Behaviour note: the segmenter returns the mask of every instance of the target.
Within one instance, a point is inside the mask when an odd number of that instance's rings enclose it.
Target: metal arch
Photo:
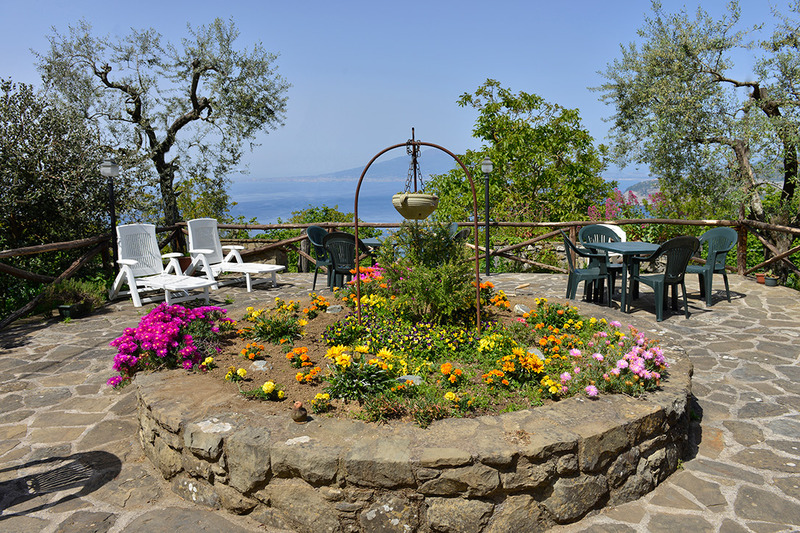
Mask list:
[[[473,203],[473,229],[475,256],[474,260],[476,295],[476,324],[479,335],[481,328],[480,275],[479,261],[478,234],[477,197],[473,179],[468,169],[454,153],[439,145],[427,142],[410,140],[404,143],[393,145],[381,151],[370,160],[360,175],[356,188],[354,204],[354,230],[356,241],[358,243],[358,204],[361,184],[368,170],[375,160],[385,153],[397,148],[416,145],[431,147],[443,151],[452,157],[464,171],[468,179],[471,188]],[[360,255],[357,250],[355,264],[356,292],[357,302],[356,306],[358,323],[361,324],[360,261]]]

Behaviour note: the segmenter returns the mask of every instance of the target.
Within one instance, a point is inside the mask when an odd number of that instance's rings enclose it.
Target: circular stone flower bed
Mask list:
[[[144,450],[178,494],[199,504],[249,515],[267,525],[305,531],[533,531],[575,521],[596,509],[635,499],[649,491],[676,469],[687,442],[691,364],[679,350],[661,347],[670,364],[669,377],[641,398],[607,394],[591,399],[583,394],[529,409],[520,409],[517,396],[494,405],[488,415],[478,409],[451,410],[458,417],[435,421],[426,429],[399,420],[377,425],[347,418],[359,404],[333,401],[335,409],[323,415],[310,412],[307,424],[297,424],[290,417],[293,402],[299,399],[309,407],[324,385],[298,382],[282,348],[260,341],[259,355],[250,360],[252,339],[229,338],[207,374],[172,371],[138,375],[140,438]],[[323,346],[314,346],[310,334],[347,315],[347,309],[338,314],[321,314],[305,325],[307,336],[294,344],[308,348],[313,364],[336,364],[322,359]],[[246,399],[238,390],[258,389],[266,379],[284,391],[285,400],[258,402]],[[237,374],[239,367],[246,370],[244,381],[225,380]],[[485,385],[486,376],[470,376],[477,385]],[[502,409],[518,410],[501,414]]]

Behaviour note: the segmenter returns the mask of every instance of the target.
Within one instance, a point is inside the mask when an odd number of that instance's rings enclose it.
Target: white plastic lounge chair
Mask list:
[[[244,263],[239,252],[244,246],[231,245],[221,246],[216,219],[210,218],[188,220],[189,251],[193,258],[192,263],[185,273],[191,274],[198,268],[204,271],[209,279],[216,282],[216,278],[220,273],[229,272],[244,274],[246,279],[247,291],[251,293],[253,282],[251,274],[271,274],[272,287],[276,286],[276,273],[285,270],[285,266],[259,263]],[[223,257],[223,249],[229,250],[228,255]]]
[[[142,299],[139,291],[162,290],[167,304],[193,299],[199,295],[191,295],[188,291],[202,289],[205,302],[209,302],[209,287],[214,287],[214,282],[205,278],[182,275],[177,258],[181,256],[179,252],[161,255],[155,232],[155,226],[151,224],[130,224],[117,226],[118,252],[120,270],[109,293],[109,298],[113,299],[119,295],[130,295],[135,307],[141,307],[143,301],[147,303],[154,301],[153,297]],[[169,263],[165,270],[162,258],[169,258]],[[121,291],[123,284],[127,284],[130,291]],[[173,292],[181,294],[175,298]]]

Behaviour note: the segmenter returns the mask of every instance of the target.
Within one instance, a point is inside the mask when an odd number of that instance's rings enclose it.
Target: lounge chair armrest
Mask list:
[[[213,254],[213,250],[209,249],[190,249],[189,252],[191,254],[198,254],[209,255]]]
[[[137,260],[129,259],[119,259],[118,258],[117,263],[121,265],[131,266],[135,266],[139,262]]]
[[[224,249],[230,250],[222,262],[229,263],[233,262],[238,263],[242,263],[244,262],[238,250],[244,249],[244,246],[238,245],[226,245],[221,247]]]
[[[183,254],[176,252],[172,252],[170,253],[162,254],[162,258],[166,258],[167,259],[183,257]]]

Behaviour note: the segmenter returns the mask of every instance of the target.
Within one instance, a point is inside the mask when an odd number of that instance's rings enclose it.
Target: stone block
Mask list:
[[[632,448],[622,454],[612,463],[607,472],[609,483],[612,487],[617,487],[623,483],[631,474],[635,472],[639,461],[640,454],[638,448]]]
[[[561,476],[569,476],[578,472],[579,468],[578,458],[577,454],[571,453],[559,457],[556,463],[556,472]]]
[[[183,469],[182,458],[180,453],[169,446],[160,437],[156,437],[154,441],[152,456],[153,461],[159,469],[165,479],[170,479]]]
[[[240,492],[229,486],[223,484],[214,485],[222,507],[236,514],[244,514],[249,512],[257,506],[257,500],[243,496]]]
[[[262,428],[246,428],[235,432],[226,439],[224,445],[225,456],[228,466],[229,484],[241,492],[248,493],[254,490],[257,486],[266,482],[270,474],[270,447],[269,434]]]
[[[430,448],[425,448],[422,452],[419,459],[419,463],[421,467],[426,468],[458,467],[472,463],[472,456],[467,452],[458,448],[440,448],[432,447]]]
[[[415,503],[400,495],[387,494],[376,501],[373,505],[366,509],[360,514],[359,522],[362,533],[405,533],[418,530],[420,519],[418,507]]]
[[[213,509],[220,509],[220,499],[217,493],[212,486],[205,482],[183,476],[174,479],[171,486],[173,491],[184,499],[201,506]]]
[[[484,532],[489,533],[528,532],[533,533],[546,531],[551,524],[545,520],[540,504],[530,495],[523,494],[508,496],[504,502],[497,507]]]
[[[555,466],[553,461],[541,462],[534,462],[526,458],[521,458],[518,462],[515,470],[511,472],[501,473],[502,485],[505,490],[536,489],[543,486],[549,482],[555,473]]]
[[[409,440],[404,438],[362,440],[356,443],[344,459],[344,470],[347,481],[359,485],[387,488],[398,488],[406,486],[412,486],[415,482],[410,462]]]
[[[493,504],[479,500],[471,500],[460,498],[439,498],[433,497],[426,500],[428,506],[426,516],[429,528],[433,531],[440,533],[478,533],[482,531],[488,522],[494,508]]]
[[[554,483],[552,493],[543,503],[544,507],[552,514],[557,522],[564,523],[573,521],[583,516],[608,494],[608,483],[604,475],[591,476],[582,474],[573,478],[561,478]]]
[[[195,454],[205,459],[216,461],[222,451],[223,435],[228,434],[233,428],[229,423],[221,422],[217,419],[211,419],[197,423],[188,424],[184,432],[184,445]]]
[[[299,479],[289,479],[273,478],[269,484],[260,492],[267,496],[271,507],[278,512],[280,517],[288,523],[292,529],[302,532],[315,533],[325,531],[339,531],[340,529],[334,504],[325,500],[311,485]]]
[[[342,452],[342,448],[322,445],[316,442],[303,444],[301,443],[289,444],[283,442],[271,444],[270,452],[271,468],[275,476],[284,477],[299,476],[313,484],[329,484],[335,479],[338,471],[340,456]]]

